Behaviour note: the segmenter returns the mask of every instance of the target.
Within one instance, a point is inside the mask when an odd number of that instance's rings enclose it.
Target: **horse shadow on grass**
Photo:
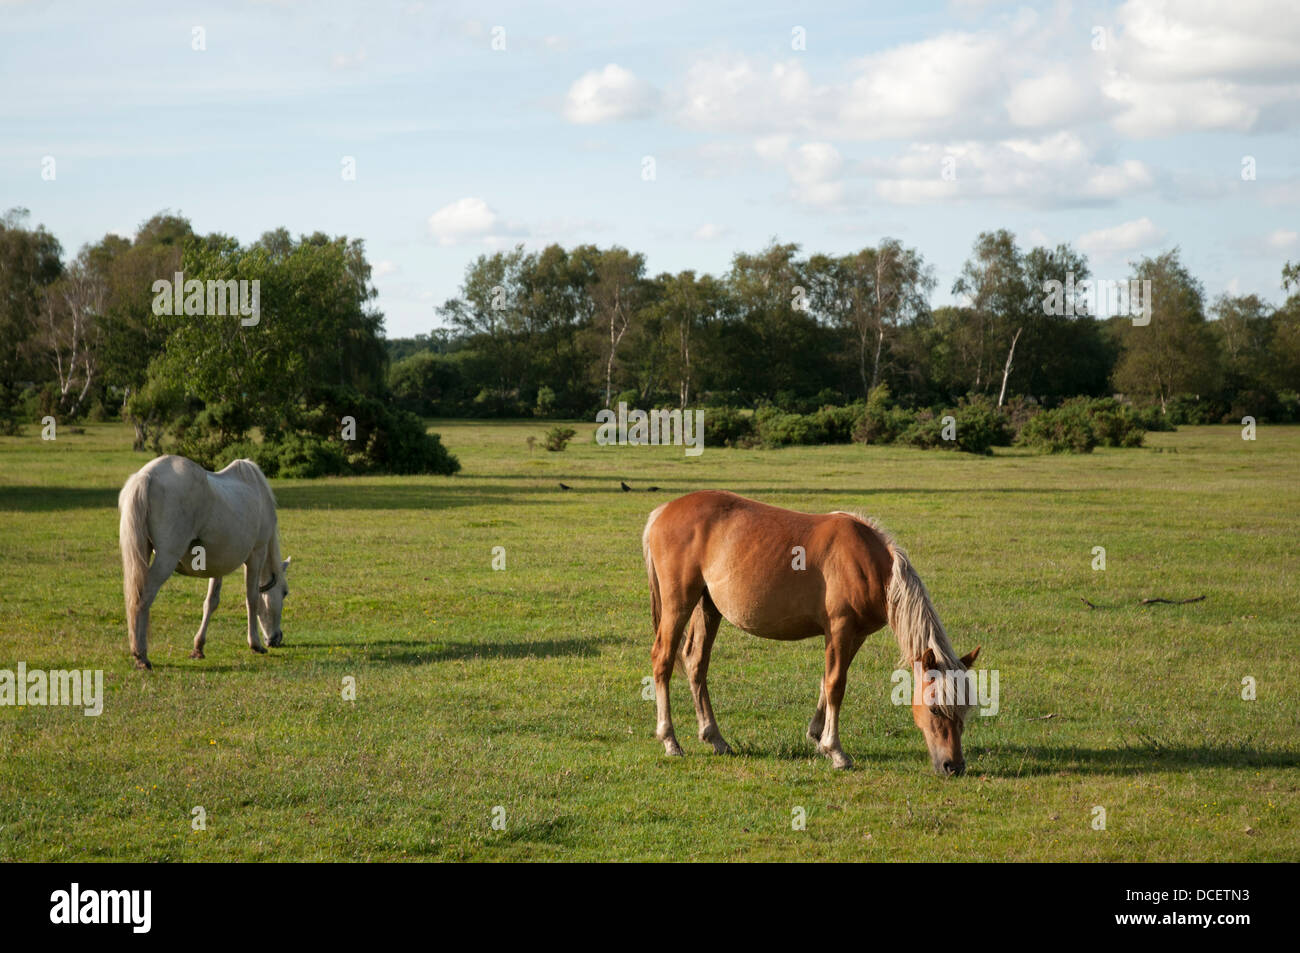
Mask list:
[[[502,660],[559,657],[591,657],[599,654],[597,639],[587,638],[500,642],[438,642],[422,643],[399,640],[388,640],[361,642],[297,642],[284,648],[335,648],[348,652],[337,660],[341,663],[355,663],[357,651],[364,661],[392,665],[420,665],[463,660]]]
[[[1077,746],[1000,745],[995,749],[984,750],[977,746],[967,747],[967,775],[997,777],[1061,775],[1125,775],[1173,772],[1210,768],[1252,769],[1267,768],[1300,768],[1300,752],[1209,745],[1138,747],[1119,747],[1111,749],[1086,748]],[[784,761],[811,761],[826,760],[814,750],[813,742],[792,738],[732,743],[737,754],[746,757]],[[922,743],[913,751],[880,751],[846,749],[855,762],[854,770],[870,771],[873,765],[914,763],[919,768],[929,772],[929,757]]]

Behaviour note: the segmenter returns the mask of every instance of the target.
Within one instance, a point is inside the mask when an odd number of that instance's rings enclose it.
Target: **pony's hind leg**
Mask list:
[[[150,613],[151,607],[163,585],[173,572],[181,556],[180,552],[173,553],[155,550],[153,561],[148,570],[135,617],[131,622],[131,651],[137,668],[146,670],[153,668],[148,658],[147,645],[150,622]]]
[[[675,737],[671,716],[669,691],[671,675],[684,631],[690,619],[691,608],[665,604],[663,608],[652,652],[652,666],[656,695],[657,726],[655,736],[664,743],[666,754],[680,757],[683,752]]]
[[[707,679],[711,650],[721,619],[721,615],[706,592],[692,614],[679,654],[690,684],[698,721],[700,741],[711,743],[716,754],[731,754],[732,750],[722,736],[712,707],[707,685]]]
[[[204,612],[201,624],[194,641],[194,647],[189,657],[202,660],[205,656],[203,650],[206,640],[206,634],[211,618],[219,604],[222,581],[220,577],[210,579],[207,595],[204,604]]]

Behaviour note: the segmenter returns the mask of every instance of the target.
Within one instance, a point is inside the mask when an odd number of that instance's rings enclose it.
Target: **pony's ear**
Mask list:
[[[937,670],[938,666],[938,661],[933,649],[928,647],[921,659],[923,670],[928,671]]]
[[[961,659],[963,666],[969,669],[979,655],[981,646],[978,646]]]

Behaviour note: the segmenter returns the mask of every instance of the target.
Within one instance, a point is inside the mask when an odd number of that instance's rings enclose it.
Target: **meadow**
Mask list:
[[[122,424],[92,424],[43,442],[36,427],[0,440],[0,668],[103,668],[106,694],[102,716],[56,707],[0,707],[0,860],[1177,860],[1300,860],[1300,654],[1296,650],[1300,427],[1261,427],[1254,442],[1227,425],[1149,434],[1146,447],[1058,457],[1004,448],[991,457],[890,447],[834,446],[763,450],[597,447],[588,421],[564,453],[527,446],[549,423],[433,421],[464,469],[458,476],[275,480],[284,554],[293,557],[282,647],[260,657],[248,651],[239,585],[228,585],[201,662],[187,658],[200,618],[204,582],[172,576],[153,607],[152,672],[136,672],[127,653],[115,497],[126,477],[146,462]],[[820,639],[787,645],[754,639],[723,623],[709,680],[722,731],[738,754],[718,758],[698,739],[686,679],[673,678],[673,712],[686,757],[669,760],[654,737],[654,702],[643,696],[652,635],[639,535],[649,510],[675,495],[718,487],[798,510],[857,509],[880,519],[909,551],[960,653],[982,645],[979,665],[999,671],[999,713],[973,719],[965,737],[967,776],[936,778],[908,709],[889,704],[897,649],[888,629],[871,636],[851,669],[840,731],[856,768],[839,773],[804,739],[824,660]],[[1201,597],[1195,604],[1138,606],[1139,599]],[[1106,569],[1093,569],[1096,546],[1105,547]],[[1243,700],[1243,679],[1254,679],[1257,697]]]

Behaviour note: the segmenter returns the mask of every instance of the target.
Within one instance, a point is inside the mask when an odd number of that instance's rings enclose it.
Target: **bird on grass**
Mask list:
[[[657,486],[651,486],[646,489],[647,492],[655,492],[661,489]]]
[[[630,492],[632,488],[625,483],[627,482],[620,481],[620,486],[623,492]]]
[[[572,487],[561,482],[558,485],[560,489],[566,491],[572,489]]]

